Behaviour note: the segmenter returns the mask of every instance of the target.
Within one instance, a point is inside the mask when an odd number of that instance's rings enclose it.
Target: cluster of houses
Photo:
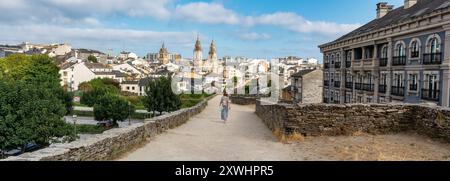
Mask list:
[[[203,59],[201,44],[199,38],[195,44],[193,59],[182,58],[180,54],[169,53],[164,43],[158,53],[150,53],[142,58],[131,52],[121,52],[116,57],[96,50],[84,49],[73,49],[69,44],[59,44],[45,45],[26,43],[14,46],[0,45],[1,58],[15,53],[28,54],[46,54],[55,59],[55,63],[60,67],[61,84],[67,91],[79,91],[79,84],[98,78],[110,78],[120,83],[121,91],[129,95],[144,96],[146,87],[151,80],[162,76],[171,78],[177,87],[176,92],[181,93],[194,92],[219,93],[225,90],[231,93],[238,88],[243,91],[245,86],[267,85],[274,64],[279,67],[277,74],[281,77],[283,92],[282,98],[293,101],[302,101],[300,89],[291,87],[302,87],[297,79],[301,76],[303,81],[310,84],[309,75],[318,74],[310,72],[321,71],[321,66],[316,59],[305,59],[293,56],[271,60],[240,57],[229,57],[217,58],[215,41],[211,42],[207,58]],[[263,93],[267,90],[255,89],[250,93]],[[97,58],[94,63],[88,59],[93,56]],[[316,99],[321,100],[322,94]],[[314,93],[321,92],[314,89]],[[319,83],[324,81],[320,78]]]

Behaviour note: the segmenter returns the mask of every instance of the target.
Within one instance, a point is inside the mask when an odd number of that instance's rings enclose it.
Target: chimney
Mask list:
[[[404,3],[404,9],[407,9],[413,6],[417,3],[418,0],[405,0]]]
[[[386,2],[382,2],[377,4],[377,19],[381,18],[390,12],[394,7],[393,5],[388,5],[388,3]]]

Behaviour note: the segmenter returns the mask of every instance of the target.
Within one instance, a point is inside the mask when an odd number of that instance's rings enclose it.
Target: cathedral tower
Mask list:
[[[201,44],[199,37],[200,36],[197,36],[197,40],[195,46],[193,57],[193,61],[195,66],[202,67],[203,65],[203,58]]]

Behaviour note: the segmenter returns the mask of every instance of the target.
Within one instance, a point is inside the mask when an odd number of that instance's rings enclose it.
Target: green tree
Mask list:
[[[173,92],[171,86],[171,80],[164,77],[160,77],[162,78],[155,79],[149,82],[149,85],[145,89],[146,95],[142,99],[144,105],[148,111],[153,113],[158,112],[161,114],[163,112],[170,112],[178,110],[181,106],[181,102],[180,97]]]
[[[116,81],[112,79],[105,78],[103,79],[94,79],[88,82],[85,82],[81,83],[79,87],[83,94],[80,101],[83,104],[92,107],[97,102],[99,98],[107,94],[119,95],[120,93],[120,84]]]
[[[89,55],[88,57],[88,61],[92,63],[98,63],[98,61],[96,57],[92,55]]]
[[[130,103],[124,99],[118,96],[109,94],[106,94],[98,99],[98,101],[94,106],[94,114],[95,120],[100,121],[112,121],[112,122],[114,126],[118,126],[118,122],[120,121],[124,121],[131,116],[131,114],[135,112],[135,107]]]

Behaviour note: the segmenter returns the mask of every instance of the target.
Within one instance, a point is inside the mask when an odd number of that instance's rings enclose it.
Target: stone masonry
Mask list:
[[[85,140],[78,140],[70,143],[60,144],[54,144],[47,148],[30,153],[26,153],[17,157],[10,157],[4,160],[7,161],[90,161],[109,160],[113,159],[145,142],[149,139],[170,129],[175,128],[187,122],[192,117],[203,111],[207,105],[207,101],[213,97],[211,97],[207,100],[205,100],[193,107],[181,110],[165,115],[146,120],[145,123],[136,124],[125,128],[119,128],[106,131],[102,134],[96,135]]]
[[[258,100],[256,108],[256,113],[272,131],[279,130],[286,135],[296,132],[306,136],[319,136],[323,135],[327,136],[350,135],[356,132],[364,132],[374,134],[378,134],[397,133],[407,131],[414,131],[420,134],[434,138],[439,138],[450,142],[450,109],[441,107],[437,107],[418,105],[401,104],[396,105],[392,104],[385,105],[377,104],[362,105],[362,104],[337,105],[317,104],[296,105],[288,104],[280,104],[270,105],[262,104]]]

